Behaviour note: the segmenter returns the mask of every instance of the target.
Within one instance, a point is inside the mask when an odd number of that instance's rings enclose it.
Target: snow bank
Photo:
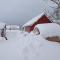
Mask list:
[[[36,29],[34,33],[36,32],[40,32],[40,35],[44,36],[42,37],[54,36],[60,36],[60,25],[59,25],[55,23],[47,23],[43,24],[40,24],[36,25],[35,29]]]
[[[44,37],[39,36],[41,35],[37,36],[29,35],[24,38],[26,39],[25,42],[26,42],[25,45],[22,50],[20,54],[22,54],[20,56],[21,58],[19,59],[24,60],[59,60],[60,59],[59,54],[60,56],[60,45],[56,43],[49,42],[46,40],[42,38]]]
[[[56,43],[49,42],[42,37],[43,36],[37,35],[38,36],[31,34],[29,34],[25,35],[27,36],[23,35],[27,33],[23,33],[21,31],[17,30],[7,30],[7,34],[8,40],[7,41],[1,38],[0,39],[0,60],[60,60],[60,44]]]

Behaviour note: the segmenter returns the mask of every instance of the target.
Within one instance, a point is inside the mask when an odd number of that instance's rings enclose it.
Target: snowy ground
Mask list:
[[[35,36],[31,34],[26,35],[28,34],[24,33],[20,32],[22,31],[17,30],[13,30],[9,31],[8,29],[7,34],[8,40],[3,39],[5,38],[0,38],[0,60],[60,60],[60,44],[55,42],[50,42],[44,39],[39,35],[40,36]]]

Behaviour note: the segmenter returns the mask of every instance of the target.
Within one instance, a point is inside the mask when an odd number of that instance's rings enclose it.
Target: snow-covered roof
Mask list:
[[[6,24],[2,22],[0,22],[0,29],[3,29],[4,28]]]
[[[29,21],[25,24],[24,23],[23,27],[27,26],[31,26],[33,24],[41,17],[45,14],[44,12],[39,15],[35,17]]]
[[[46,23],[42,24],[39,24],[35,26],[36,29],[37,27],[40,33],[40,35],[44,36],[42,37],[54,36],[60,36],[60,25],[59,25],[55,23]]]

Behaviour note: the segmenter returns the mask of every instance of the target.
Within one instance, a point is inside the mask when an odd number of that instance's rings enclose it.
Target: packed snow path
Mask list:
[[[60,44],[52,42],[50,42],[44,39],[40,36],[35,36],[31,34],[22,33],[21,31],[17,30],[13,31],[15,30],[10,30],[12,31],[7,31],[7,34],[8,40],[3,39],[5,38],[0,38],[0,60],[60,60]]]

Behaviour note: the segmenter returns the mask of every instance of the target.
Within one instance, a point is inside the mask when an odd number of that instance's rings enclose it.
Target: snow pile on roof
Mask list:
[[[60,25],[59,25],[55,23],[47,23],[43,24],[40,24],[36,25],[35,29],[36,27],[39,31],[41,36],[42,35],[43,37],[54,36],[60,36]]]
[[[24,23],[23,27],[28,26],[30,26],[35,23],[38,19],[42,17],[45,13],[44,12],[39,15],[35,17],[29,21],[25,24]]]
[[[2,22],[0,22],[0,29],[3,29],[4,28],[6,24]]]

